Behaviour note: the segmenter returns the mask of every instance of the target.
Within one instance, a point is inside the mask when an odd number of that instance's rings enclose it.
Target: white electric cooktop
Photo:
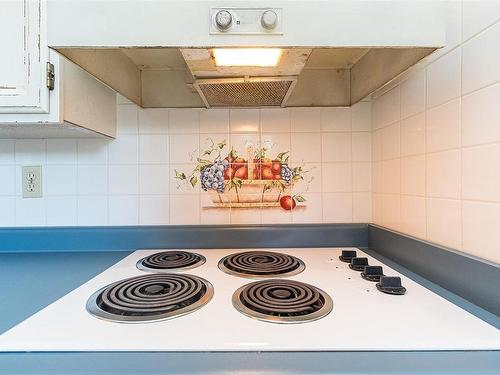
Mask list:
[[[333,309],[329,314],[315,321],[293,324],[277,324],[248,317],[233,307],[232,296],[237,289],[256,280],[240,277],[222,272],[218,267],[219,260],[227,255],[243,251],[226,249],[214,250],[189,249],[207,258],[203,265],[180,272],[201,277],[209,281],[214,289],[214,295],[208,303],[195,311],[172,319],[153,322],[128,324],[99,319],[86,310],[87,299],[99,289],[124,278],[152,274],[136,268],[136,263],[143,257],[162,251],[157,249],[136,251],[84,284],[0,336],[0,350],[5,351],[327,351],[500,350],[500,331],[402,275],[359,250],[351,248],[303,248],[299,249],[264,249],[295,256],[303,261],[305,268],[301,273],[285,278],[313,285],[328,294],[333,301]],[[370,265],[382,265],[386,276],[401,276],[402,284],[407,290],[405,295],[388,295],[377,290],[376,283],[364,280],[357,271],[350,270],[349,264],[339,261],[341,250],[357,250],[357,257],[367,257]]]

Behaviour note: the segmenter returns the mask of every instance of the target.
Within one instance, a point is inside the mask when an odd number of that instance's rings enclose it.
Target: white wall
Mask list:
[[[497,245],[500,223],[500,1],[450,1],[448,5],[448,45],[400,79],[398,83],[376,94],[373,107],[373,221],[378,224],[495,262],[500,263],[500,249]]]
[[[0,226],[37,226],[171,224],[224,224],[370,222],[371,216],[371,103],[362,103],[352,108],[330,108],[247,110],[149,109],[143,110],[121,98],[118,105],[118,137],[114,140],[75,139],[0,140]],[[294,188],[294,193],[301,193],[308,201],[291,212],[278,207],[264,208],[213,209],[207,192],[178,185],[174,177],[174,169],[188,171],[194,167],[189,153],[206,147],[208,138],[228,141],[226,152],[231,145],[238,149],[249,139],[256,144],[271,141],[274,145],[270,152],[272,157],[279,152],[290,150],[291,164],[304,166],[314,179],[310,184],[298,183]],[[39,199],[22,199],[20,170],[22,165],[42,165],[44,197]]]

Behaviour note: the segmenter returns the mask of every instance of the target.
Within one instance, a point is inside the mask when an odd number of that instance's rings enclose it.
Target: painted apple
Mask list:
[[[272,171],[270,167],[262,167],[262,173],[261,171],[262,179],[265,180],[271,180],[273,179],[273,175]]]
[[[238,168],[235,173],[234,176],[241,179],[247,179],[248,177],[248,170],[246,166],[242,166]]]
[[[295,208],[296,207],[296,203],[294,198],[289,195],[287,195],[280,198],[280,205],[283,209],[287,210],[291,210]]]
[[[228,167],[224,172],[224,179],[226,180],[230,180],[234,177],[235,173],[235,169],[231,167]]]
[[[272,167],[271,167],[273,174],[280,174],[281,172],[281,162],[278,160],[274,160],[272,163]]]
[[[246,163],[245,159],[238,157],[233,160],[232,165],[233,168],[238,169],[246,165]]]
[[[281,175],[282,174],[273,174],[273,179],[276,180],[280,180],[282,178]]]

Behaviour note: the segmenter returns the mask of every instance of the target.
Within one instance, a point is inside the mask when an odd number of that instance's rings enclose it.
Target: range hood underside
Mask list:
[[[286,107],[321,106],[349,106],[363,99],[433,52],[436,48],[284,48],[285,56],[290,57],[277,67],[269,70],[269,75],[263,68],[250,75],[242,69],[210,73],[202,63],[198,72],[186,57],[185,49],[170,48],[59,48],[58,51],[72,61],[133,102],[145,108],[158,107],[206,107],[194,84],[196,79],[217,78],[255,78],[264,76],[283,77],[293,75],[297,78],[296,83],[288,93],[286,100]],[[191,53],[197,49],[190,48]]]

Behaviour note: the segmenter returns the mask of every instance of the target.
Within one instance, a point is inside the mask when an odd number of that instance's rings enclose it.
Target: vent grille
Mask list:
[[[296,82],[296,77],[256,77],[245,79],[241,78],[204,79],[196,80],[194,85],[208,108],[213,107],[252,107],[275,106],[284,106],[287,99]]]

